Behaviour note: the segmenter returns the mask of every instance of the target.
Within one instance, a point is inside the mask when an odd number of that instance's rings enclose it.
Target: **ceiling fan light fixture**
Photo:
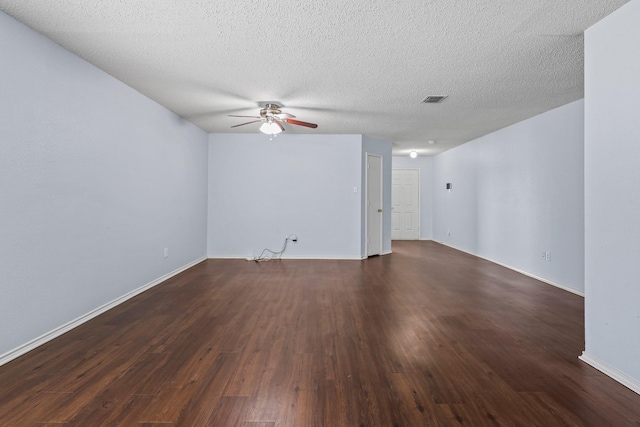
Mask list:
[[[414,150],[412,150],[409,155],[411,159],[412,158],[416,158],[417,156],[417,152]]]
[[[275,135],[281,133],[283,129],[276,122],[272,121],[268,121],[264,123],[260,126],[260,131],[266,134],[273,135]]]
[[[228,116],[233,117],[253,118],[255,120],[231,126],[233,128],[259,122],[263,122],[259,129],[263,133],[274,136],[285,131],[283,123],[316,129],[318,125],[313,123],[297,120],[293,114],[285,113],[281,111],[279,105],[268,103],[260,111],[260,116],[230,115]]]

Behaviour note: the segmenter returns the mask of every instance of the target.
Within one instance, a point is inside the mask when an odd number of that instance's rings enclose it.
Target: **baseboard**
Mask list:
[[[553,286],[576,295],[583,297],[585,296],[584,292],[579,291],[563,285],[554,282],[519,269],[502,263],[494,260],[459,248],[442,242],[436,242],[438,243],[451,248],[471,255],[485,260],[532,278],[539,281]]]
[[[584,351],[578,358],[584,362],[618,382],[638,394],[640,394],[640,381],[630,377],[624,373],[604,362],[599,359],[588,354]]]
[[[11,361],[57,337],[75,328],[126,301],[157,285],[205,260],[207,257],[202,257],[163,276],[147,284],[109,302],[79,317],[44,334],[6,353],[0,355],[0,366],[1,366]]]
[[[295,257],[285,256],[278,259],[285,260],[358,260],[367,259],[359,256],[357,257],[339,257],[341,258],[333,257]],[[223,259],[234,260],[232,259],[253,261],[253,258],[244,257],[238,256],[209,256],[208,259]]]

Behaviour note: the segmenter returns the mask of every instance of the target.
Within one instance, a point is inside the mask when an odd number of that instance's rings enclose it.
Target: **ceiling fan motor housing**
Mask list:
[[[279,106],[275,104],[266,104],[264,108],[260,110],[260,115],[265,118],[272,117],[276,115],[281,114],[282,112]]]

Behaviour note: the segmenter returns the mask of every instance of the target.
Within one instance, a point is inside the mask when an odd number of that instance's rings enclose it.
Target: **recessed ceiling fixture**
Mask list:
[[[441,102],[449,96],[427,96],[420,102],[428,104],[435,103],[439,103]]]
[[[416,158],[417,156],[417,152],[414,150],[410,152],[410,157],[412,158]]]

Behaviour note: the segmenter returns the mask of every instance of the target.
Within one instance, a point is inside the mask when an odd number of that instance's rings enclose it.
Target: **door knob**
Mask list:
[[[378,209],[378,210],[376,211],[380,213],[384,211],[382,209]]]

